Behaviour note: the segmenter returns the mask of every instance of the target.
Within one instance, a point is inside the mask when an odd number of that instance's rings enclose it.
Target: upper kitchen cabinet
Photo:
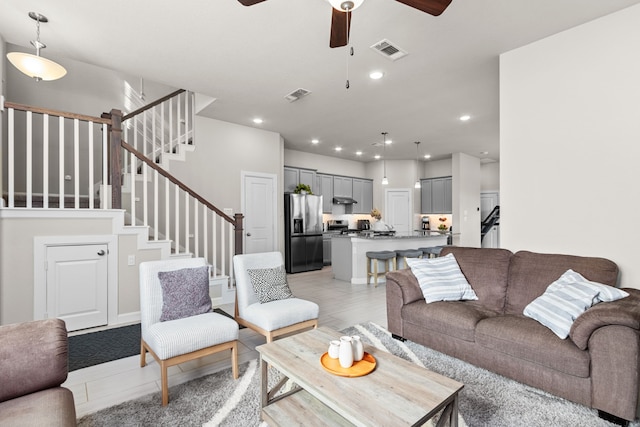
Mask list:
[[[359,213],[366,214],[370,213],[373,207],[373,181],[369,179],[365,179],[353,178],[352,193],[353,199],[357,201],[353,208],[353,213]]]
[[[297,168],[285,166],[284,169],[284,192],[294,192],[298,184],[305,184],[309,186],[315,194],[316,180],[316,171],[309,169]]]
[[[332,213],[333,186],[333,176],[319,173],[316,173],[316,186],[314,190],[314,194],[321,195],[323,196],[323,213]]]
[[[422,179],[421,182],[421,213],[428,214],[448,214],[452,213],[452,177],[440,177],[442,178]]]
[[[353,179],[348,177],[338,176],[333,176],[333,196],[344,197],[353,197]]]

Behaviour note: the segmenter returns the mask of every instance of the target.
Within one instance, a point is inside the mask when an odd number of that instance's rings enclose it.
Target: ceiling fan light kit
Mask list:
[[[35,12],[29,12],[29,16],[37,22],[37,37],[35,41],[30,41],[36,50],[36,55],[20,52],[11,52],[6,55],[8,60],[19,70],[26,75],[33,78],[37,81],[43,80],[48,81],[56,80],[63,77],[67,72],[65,68],[55,62],[40,56],[40,50],[46,47],[45,43],[40,42],[40,22],[47,23],[48,21],[47,17]]]
[[[329,0],[329,2],[332,6],[335,9],[342,12],[352,11],[356,9],[361,6],[364,0],[355,0],[351,1],[347,0]]]

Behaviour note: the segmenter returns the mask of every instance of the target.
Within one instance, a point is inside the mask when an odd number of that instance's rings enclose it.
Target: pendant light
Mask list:
[[[387,185],[390,183],[389,182],[386,175],[386,140],[387,132],[382,132],[383,138],[383,178],[381,184],[383,185]]]
[[[420,142],[416,140],[415,145],[416,143],[416,161],[417,163],[416,168],[416,172],[417,178],[414,187],[416,189],[420,189],[421,187],[420,178],[419,167],[420,163],[419,162],[419,146]]]
[[[55,62],[40,56],[40,50],[46,48],[45,44],[40,42],[40,22],[44,23],[48,22],[47,16],[34,12],[29,12],[28,16],[37,22],[37,36],[35,41],[30,41],[36,50],[36,55],[20,52],[11,52],[7,54],[8,60],[20,71],[30,77],[32,77],[37,81],[45,80],[46,81],[56,80],[63,77],[67,72],[65,68]]]

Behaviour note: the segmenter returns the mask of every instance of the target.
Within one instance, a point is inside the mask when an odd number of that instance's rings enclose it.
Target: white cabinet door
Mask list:
[[[104,325],[108,324],[108,269],[107,244],[93,244],[89,245],[59,246],[48,247],[46,252],[47,312],[49,318],[59,317],[66,322],[67,330],[71,331]]]

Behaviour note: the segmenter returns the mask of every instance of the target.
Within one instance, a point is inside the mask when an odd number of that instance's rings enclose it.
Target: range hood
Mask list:
[[[333,200],[333,204],[344,205],[357,204],[357,201],[352,198],[348,197],[343,197],[339,196],[341,197],[334,197]]]

